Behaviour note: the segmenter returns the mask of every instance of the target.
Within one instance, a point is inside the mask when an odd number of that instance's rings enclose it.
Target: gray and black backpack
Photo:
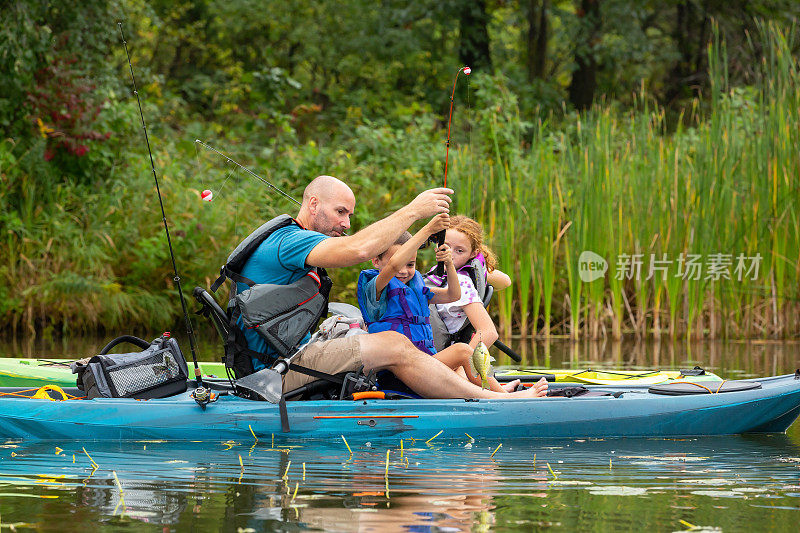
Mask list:
[[[226,313],[233,324],[240,315],[245,327],[256,330],[281,357],[287,357],[293,354],[306,334],[316,329],[319,320],[327,314],[328,300],[332,282],[323,268],[314,268],[297,281],[287,285],[256,283],[240,274],[252,254],[273,232],[297,222],[288,215],[281,215],[265,223],[247,237],[236,247],[220,270],[220,275],[210,289],[215,292],[227,278],[233,281]],[[239,377],[253,372],[251,357],[256,357],[270,364],[265,355],[249,350],[243,335],[237,327],[232,327],[225,343],[225,363]],[[237,294],[236,282],[247,284],[249,288]]]

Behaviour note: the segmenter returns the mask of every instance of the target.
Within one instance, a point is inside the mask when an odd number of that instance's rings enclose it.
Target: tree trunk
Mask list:
[[[692,0],[683,0],[677,4],[675,15],[675,26],[673,32],[673,38],[680,56],[671,69],[667,79],[667,86],[666,99],[670,101],[680,98],[689,97],[698,94],[707,79],[706,70],[707,58],[706,58],[709,33],[708,2],[704,2],[702,10],[699,14]]]
[[[549,0],[529,0],[527,17],[529,26],[527,37],[527,57],[526,66],[528,81],[544,78],[547,54],[548,30],[548,25],[547,11],[549,8]]]
[[[597,86],[597,77],[598,65],[594,53],[594,48],[598,40],[601,29],[601,23],[599,9],[599,0],[579,0],[579,5],[577,9],[577,15],[581,22],[575,53],[575,59],[577,67],[573,74],[568,91],[571,104],[578,109],[586,109],[592,105]]]
[[[492,66],[490,53],[488,28],[489,16],[486,12],[486,0],[467,0],[461,4],[460,15],[460,30],[459,57],[462,63],[471,67],[479,72],[491,72]]]

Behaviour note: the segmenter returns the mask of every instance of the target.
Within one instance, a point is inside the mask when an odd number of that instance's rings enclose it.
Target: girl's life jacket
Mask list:
[[[430,321],[436,350],[440,351],[455,342],[463,342],[466,335],[461,334],[472,325],[466,318],[460,330],[456,333],[450,334],[444,322],[439,315],[435,304],[430,304]],[[465,274],[470,277],[479,296],[486,304],[488,294],[491,288],[487,281],[488,272],[483,254],[479,253],[474,258],[458,269],[458,274]],[[428,286],[441,287],[446,286],[446,279],[436,275],[434,268],[424,275],[425,282]]]
[[[359,304],[369,332],[373,333],[392,330],[402,333],[411,340],[414,345],[421,350],[431,355],[436,353],[430,322],[430,311],[428,303],[431,297],[429,288],[425,286],[421,274],[417,272],[407,285],[393,277],[384,289],[387,306],[384,314],[376,321],[371,322],[367,320],[366,283],[379,275],[377,268],[361,271],[358,281],[357,291]]]

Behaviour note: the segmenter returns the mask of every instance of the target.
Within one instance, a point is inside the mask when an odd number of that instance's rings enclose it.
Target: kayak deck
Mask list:
[[[33,386],[39,386],[51,384],[67,387],[74,386],[76,382],[76,376],[72,374],[69,365],[74,360],[60,359],[1,358],[0,359],[0,387]],[[217,362],[201,362],[199,365],[204,376],[222,378],[226,377],[224,364]]]
[[[523,381],[535,381],[542,377],[552,382],[568,382],[601,385],[613,385],[619,383],[659,384],[673,380],[688,379],[694,381],[719,381],[723,379],[712,373],[701,369],[685,370],[604,370],[582,369],[523,369],[519,370],[504,370],[495,372],[495,377],[502,382],[507,382],[517,378]]]

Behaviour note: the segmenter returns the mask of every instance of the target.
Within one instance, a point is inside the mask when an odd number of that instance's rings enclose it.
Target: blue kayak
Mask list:
[[[407,437],[426,439],[464,438],[465,433],[476,438],[553,438],[674,437],[784,432],[800,414],[800,379],[793,374],[752,380],[659,385],[638,385],[588,386],[589,393],[572,397],[552,397],[529,400],[400,399],[396,400],[295,401],[287,403],[290,433],[282,434],[278,405],[223,394],[203,411],[187,393],[159,400],[107,399],[52,401],[8,395],[16,389],[0,388],[0,438],[106,440],[140,440],[144,439],[195,440],[245,439],[255,436],[262,440],[282,435],[292,438],[340,438],[373,439]]]

